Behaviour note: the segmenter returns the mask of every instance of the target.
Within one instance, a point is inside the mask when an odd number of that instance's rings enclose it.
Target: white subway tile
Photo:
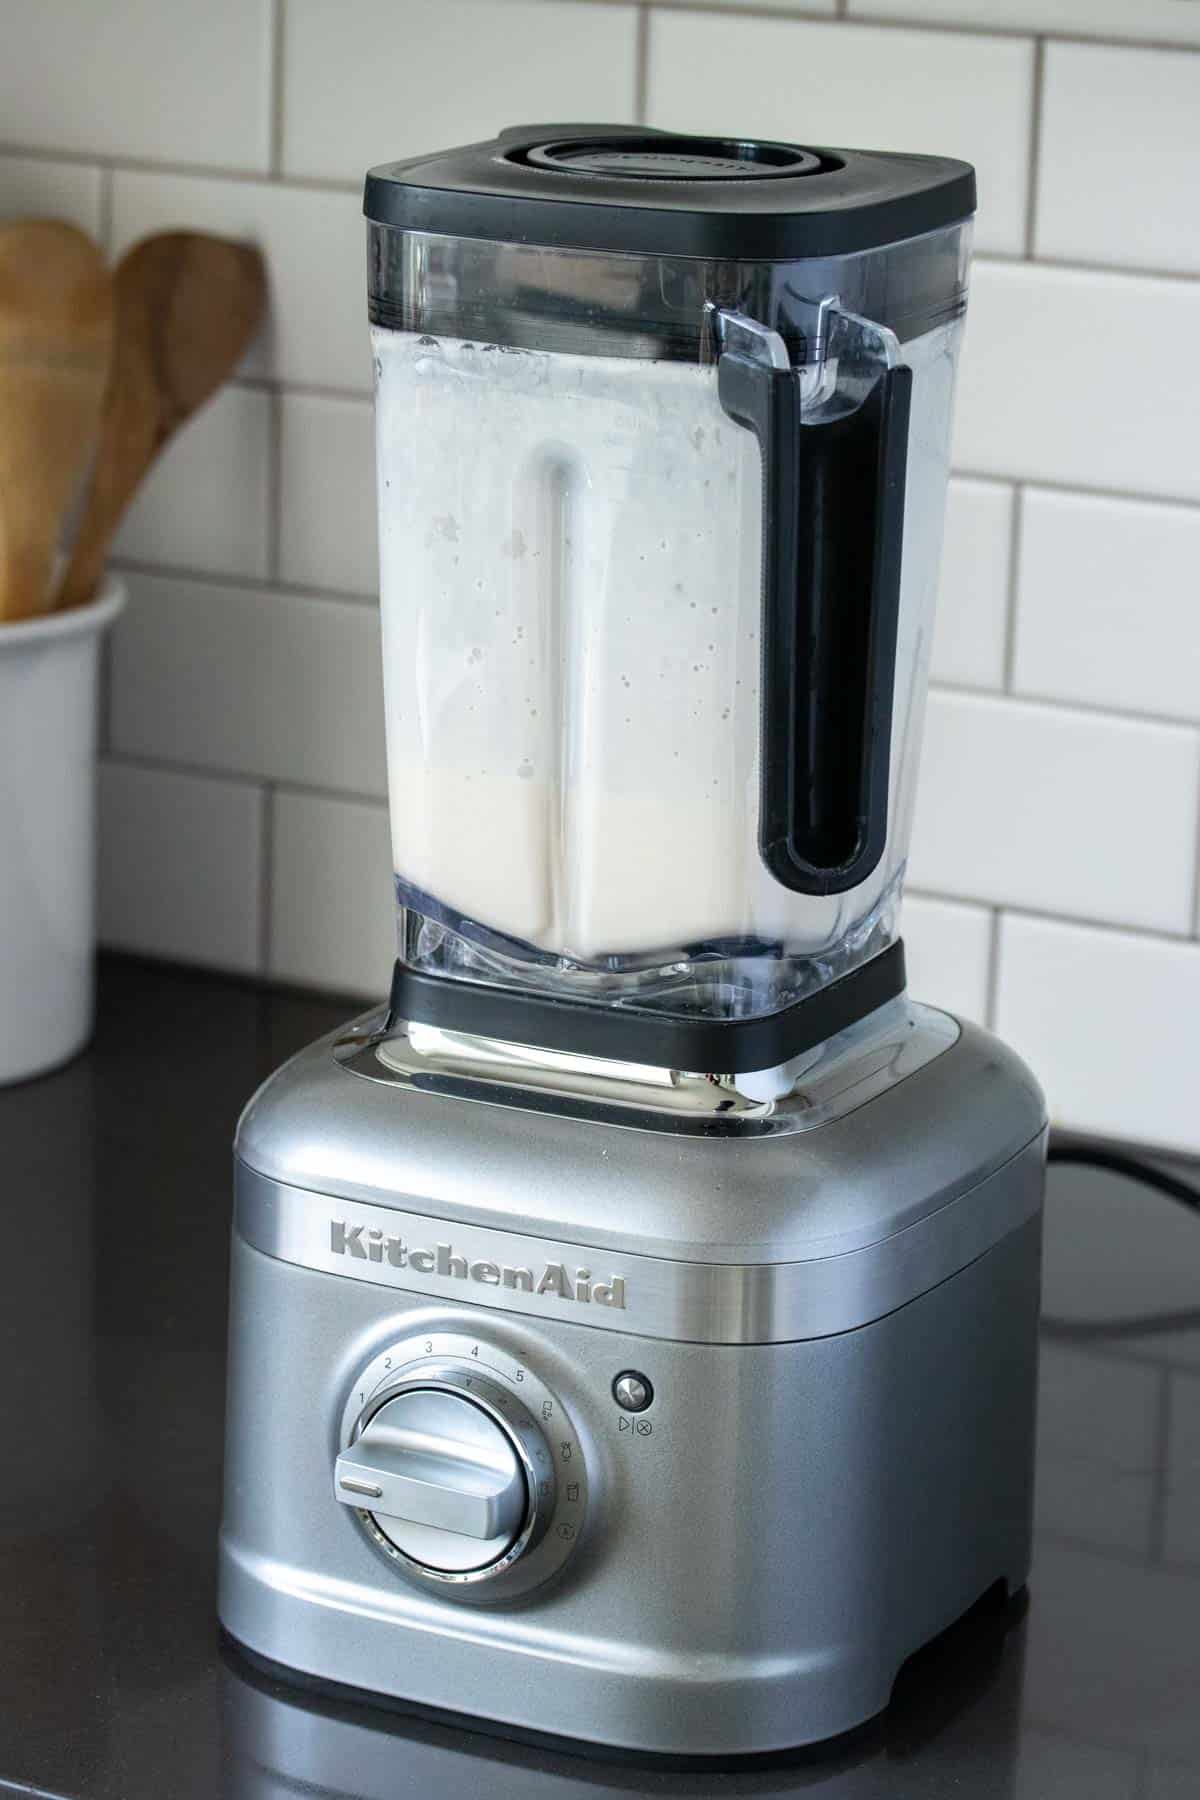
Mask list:
[[[721,0],[722,10],[749,8],[759,12],[775,11],[794,16],[834,16],[837,11],[838,0]],[[654,4],[659,7],[686,9],[694,6],[694,0],[654,0]]]
[[[681,129],[730,132],[825,144],[961,156],[978,166],[980,190],[977,247],[1019,253],[1024,245],[1033,55],[1032,44],[1019,40],[802,21],[651,11],[647,104],[651,123]]]
[[[637,14],[634,5],[582,6],[562,0],[438,0],[437,5],[389,0],[344,0],[332,7],[323,0],[288,0],[283,18],[283,172],[358,182],[373,164],[483,140],[507,126],[537,120],[600,119],[622,122],[634,118]]]
[[[1164,1530],[1164,1549],[1167,1560],[1200,1568],[1200,1375],[1176,1373],[1170,1379],[1168,1422],[1168,1460]]]
[[[80,5],[78,0],[0,0],[0,117],[4,138],[16,145],[262,170],[268,166],[270,14],[268,0],[207,0],[204,5],[163,4],[163,0],[122,0],[120,5]]]
[[[99,937],[104,945],[231,970],[256,971],[258,963],[263,795],[257,786],[106,761],[99,769]]]
[[[929,699],[909,875],[914,885],[937,893],[1136,926],[1186,932],[1191,923],[1197,799],[1200,794],[1200,734],[1187,727],[1130,720],[980,695],[934,692]]]
[[[111,649],[110,731],[112,748],[126,754],[365,794],[385,792],[378,612],[373,606],[167,577],[132,576],[129,605],[114,631]]]
[[[987,908],[908,893],[903,902],[901,928],[905,946],[909,991],[916,1000],[944,1009],[978,1023],[986,1023],[993,914]]]
[[[1015,686],[1026,693],[1200,721],[1200,510],[1032,489],[1024,494],[1015,650]]]
[[[1186,499],[1200,499],[1200,458],[1196,453],[1196,420],[1200,413],[1200,361],[1181,348],[1200,340],[1200,283],[981,261],[974,268],[958,405],[954,465],[972,472]]]
[[[396,947],[392,874],[386,806],[280,791],[275,796],[271,898],[269,969],[275,978],[382,999],[387,994]]]
[[[288,394],[282,397],[280,576],[299,585],[369,594],[378,593],[377,517],[372,408],[370,402]]]
[[[848,0],[848,13],[901,19],[1089,36],[1200,43],[1200,17],[1194,0],[1143,0],[1135,7],[1126,0]]]
[[[1054,1121],[1063,1127],[1108,1137],[1127,1137],[1194,1154],[1200,1152],[1200,1111],[1196,1103],[1196,1020],[1200,1015],[1200,945],[1097,929],[1055,921],[1006,915],[1001,922],[996,1030],[1026,1058],[1046,1089]]]
[[[1006,632],[1014,494],[1010,486],[954,477],[949,486],[941,578],[932,650],[931,673],[933,679],[971,687],[1000,688],[1004,685]]]
[[[49,217],[66,220],[98,238],[101,230],[101,170],[88,164],[1,154],[0,159],[0,218],[5,220],[29,217]]]
[[[1197,195],[1197,168],[1200,163],[1200,58],[1190,52],[1051,43],[1046,49],[1036,224],[1036,253],[1041,256],[1200,273],[1200,200]]]
[[[270,483],[270,397],[262,392],[234,386],[225,388],[170,440],[134,499],[114,542],[114,555],[135,560],[184,566],[199,571],[258,578],[267,576],[268,511]]]
[[[114,179],[113,212],[114,250],[116,254],[149,233],[183,227],[256,243],[266,258],[269,287],[269,314],[266,327],[244,361],[243,370],[297,383],[370,389],[370,361],[366,305],[364,226],[356,193],[297,188],[264,182],[117,170]]]

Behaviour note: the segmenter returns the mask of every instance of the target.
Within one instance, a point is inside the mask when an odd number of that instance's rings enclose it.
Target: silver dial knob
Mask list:
[[[371,1513],[384,1537],[406,1556],[426,1568],[458,1573],[484,1568],[504,1557],[519,1536],[529,1511],[529,1489],[515,1443],[508,1431],[474,1400],[444,1388],[412,1387],[385,1401],[367,1420],[356,1440],[336,1459],[335,1482],[338,1500]]]
[[[356,1432],[336,1461],[333,1484],[341,1502],[371,1515],[372,1526],[411,1563],[433,1575],[465,1577],[508,1565],[526,1546],[541,1518],[552,1485],[532,1463],[544,1460],[542,1437],[526,1412],[505,1396],[491,1393],[491,1381],[472,1375],[469,1394],[451,1379],[406,1382],[364,1409]]]
[[[485,1603],[530,1592],[558,1572],[579,1546],[588,1510],[589,1479],[584,1444],[563,1401],[528,1364],[501,1348],[463,1333],[436,1330],[384,1346],[359,1373],[346,1397],[331,1490],[373,1544],[407,1579],[449,1601]]]

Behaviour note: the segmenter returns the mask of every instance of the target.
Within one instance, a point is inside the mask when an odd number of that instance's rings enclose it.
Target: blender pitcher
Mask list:
[[[512,1041],[699,1070],[773,1067],[903,988],[896,917],[909,833],[942,528],[956,357],[964,310],[974,174],[954,160],[669,135],[633,128],[546,126],[372,171],[367,184],[389,791],[400,947],[397,1012]]]

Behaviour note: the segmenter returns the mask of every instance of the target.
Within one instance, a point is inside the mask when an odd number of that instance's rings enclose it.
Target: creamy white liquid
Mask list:
[[[883,864],[861,888],[831,900],[794,895],[769,877],[757,852],[761,483],[757,442],[722,413],[712,368],[495,349],[376,329],[379,498],[389,789],[395,871],[452,912],[549,952],[587,961],[749,936],[815,952],[868,918],[903,863],[941,523],[952,379],[948,332],[919,340],[910,443],[901,633],[893,742],[893,831]]]

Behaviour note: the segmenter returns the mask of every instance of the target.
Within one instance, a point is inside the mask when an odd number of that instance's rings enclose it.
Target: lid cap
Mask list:
[[[808,146],[724,136],[690,136],[631,126],[549,125],[509,128],[496,139],[377,167],[367,175],[363,211],[375,223],[405,230],[550,247],[738,261],[788,261],[869,250],[964,221],[975,209],[975,178],[971,165],[949,158]]]

